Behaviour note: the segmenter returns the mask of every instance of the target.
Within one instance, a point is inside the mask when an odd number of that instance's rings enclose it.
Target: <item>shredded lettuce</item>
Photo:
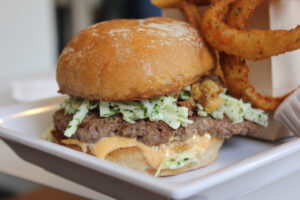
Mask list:
[[[73,117],[64,133],[65,136],[70,137],[76,132],[78,126],[89,111],[93,109],[99,109],[99,115],[102,117],[109,117],[117,114],[121,114],[126,122],[130,123],[134,123],[138,120],[144,119],[148,119],[151,121],[162,121],[169,125],[172,129],[177,129],[181,126],[186,126],[194,122],[188,119],[188,109],[189,108],[177,105],[177,99],[171,96],[164,96],[145,100],[128,101],[124,102],[96,101],[90,101],[77,97],[71,97],[63,102],[61,106],[65,109],[65,114],[69,115],[73,113]],[[217,110],[211,113],[206,113],[202,105],[197,104],[197,115],[204,117],[209,116],[215,119],[222,119],[225,115],[231,119],[233,123],[237,123],[241,122],[245,119],[266,127],[268,124],[268,114],[260,109],[252,108],[250,103],[245,103],[241,100],[236,99],[228,95],[224,92],[218,95],[224,99],[224,104]],[[190,87],[186,87],[181,92],[179,98],[184,100],[190,98]]]
[[[82,121],[86,115],[89,111],[90,104],[89,101],[86,100],[79,106],[77,111],[74,115],[72,119],[69,123],[66,130],[64,131],[64,135],[67,137],[71,137],[76,131],[78,127],[78,126]]]
[[[258,124],[266,127],[267,125],[268,127],[268,114],[262,110],[260,109],[255,109],[251,108],[251,104],[249,103],[245,105],[245,107],[246,111],[244,115],[244,118],[250,121],[252,121]]]
[[[159,121],[159,120],[163,121],[171,127],[175,129],[179,128],[181,125],[186,126],[193,121],[188,119],[188,108],[184,107],[181,107],[176,104],[176,99],[172,97],[168,96],[164,96],[160,97],[146,100],[135,101],[121,102],[123,103],[117,102],[104,102],[99,104],[100,108],[100,117],[108,117],[112,114],[122,113],[123,119],[129,123],[134,123],[138,120],[143,119],[148,119],[151,121]]]
[[[223,119],[224,115],[224,114],[231,119],[233,123],[239,123],[246,119],[253,122],[265,127],[268,126],[268,114],[262,110],[258,109],[252,108],[250,103],[245,103],[241,100],[236,99],[222,92],[219,96],[223,98],[224,98],[225,102],[219,109],[211,113],[208,113],[210,116],[216,119]],[[198,109],[198,114],[200,111],[203,112],[202,110]]]
[[[168,96],[161,97],[145,100],[136,101],[118,102],[101,101],[97,102],[90,101],[79,98],[71,97],[69,99],[65,100],[62,106],[65,110],[65,114],[73,114],[73,118],[69,123],[66,130],[64,132],[65,137],[71,137],[76,131],[79,125],[82,121],[88,112],[88,111],[99,107],[99,115],[102,117],[109,117],[120,113],[123,117],[123,119],[129,123],[134,123],[138,120],[144,119],[148,119],[151,121],[162,121],[164,122],[174,129],[176,129],[182,126],[186,126],[194,121],[188,119],[188,108],[179,106],[176,103],[177,100],[175,98]]]
[[[165,159],[160,165],[157,170],[155,176],[157,176],[159,175],[161,170],[164,169],[177,169],[185,166],[190,163],[195,162],[199,162],[197,158],[197,156],[196,152],[181,152],[183,153],[178,153],[175,155]]]
[[[202,117],[205,117],[209,115],[204,111],[204,110],[203,106],[201,104],[197,104],[197,109],[198,107],[197,112],[197,114]]]
[[[75,114],[79,108],[82,103],[83,103],[83,99],[78,97],[71,97],[73,98],[69,98],[64,101],[61,106],[65,109],[65,113],[66,115]]]
[[[113,109],[110,108],[110,103],[105,101],[100,101],[99,103],[99,107],[101,107],[101,109],[99,109],[100,115],[101,116],[109,117],[114,115],[117,114],[117,111]]]

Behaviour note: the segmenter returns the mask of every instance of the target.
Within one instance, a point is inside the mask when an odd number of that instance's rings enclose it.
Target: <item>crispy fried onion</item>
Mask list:
[[[228,54],[237,56],[252,60],[259,60],[283,53],[287,51],[291,51],[300,48],[300,25],[293,29],[289,30],[268,30],[264,31],[255,29],[249,30],[240,30],[230,26],[223,22],[223,20],[227,14],[231,3],[239,2],[240,6],[232,10],[233,14],[230,14],[230,19],[235,20],[238,18],[242,11],[246,13],[252,13],[251,6],[256,8],[256,5],[251,3],[251,1],[246,1],[247,3],[243,3],[236,0],[222,0],[220,1],[216,1],[205,13],[202,19],[201,32],[211,46],[215,48],[216,50],[224,52]],[[235,22],[239,25],[245,23],[245,19],[241,18],[241,21]],[[230,24],[234,24],[232,21]]]
[[[187,107],[189,111],[188,116],[189,114],[189,117],[193,116],[193,110],[197,108],[196,102],[195,102],[193,97],[189,97],[187,100],[178,102],[179,105],[182,106]]]
[[[237,98],[241,98],[245,101],[251,101],[253,106],[260,108],[266,111],[274,111],[286,97],[290,95],[292,92],[280,97],[266,97],[261,95],[256,92],[254,87],[251,84],[248,79],[248,75],[249,69],[245,62],[245,60],[239,57],[227,55],[224,53],[220,54],[221,65],[224,73],[229,94]],[[243,29],[247,27],[247,22],[249,18],[252,14],[255,9],[263,0],[240,0],[235,3],[229,13],[227,21],[232,27]]]
[[[189,116],[190,116],[194,115],[192,111],[196,109],[198,107],[196,103],[200,103],[203,107],[205,111],[205,112],[210,113],[220,108],[224,103],[224,99],[218,95],[224,90],[222,87],[212,80],[208,79],[204,79],[201,83],[196,83],[191,86],[191,91],[190,89],[191,97],[184,101],[180,101],[177,103],[181,106],[187,107],[189,110]]]
[[[210,113],[216,110],[221,107],[224,103],[224,99],[218,95],[222,92],[223,92],[223,88],[213,81],[208,79],[207,79],[203,81],[204,82],[193,84],[191,87],[191,96],[199,103],[204,107],[205,112]]]

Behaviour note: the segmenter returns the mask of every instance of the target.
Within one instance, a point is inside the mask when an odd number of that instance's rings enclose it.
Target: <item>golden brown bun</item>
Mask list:
[[[142,20],[115,20],[99,23],[89,27],[78,34],[64,49],[59,59],[57,67],[57,80],[60,88],[60,92],[73,96],[79,96],[91,100],[109,100],[113,101],[143,99],[165,95],[181,89],[186,86],[198,81],[207,72],[215,66],[215,60],[196,30],[187,23],[173,19],[167,18],[150,18]]]

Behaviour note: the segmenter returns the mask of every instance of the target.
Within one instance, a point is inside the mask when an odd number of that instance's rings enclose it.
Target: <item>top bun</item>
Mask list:
[[[90,100],[100,100],[119,101],[145,99],[168,94],[179,90],[195,82],[199,81],[201,77],[215,66],[215,59],[196,30],[187,23],[178,20],[167,18],[148,18],[139,20],[115,20],[99,23],[89,27],[78,34],[71,41],[64,49],[59,59],[57,69],[57,80],[60,88],[60,92],[73,96],[78,96]]]

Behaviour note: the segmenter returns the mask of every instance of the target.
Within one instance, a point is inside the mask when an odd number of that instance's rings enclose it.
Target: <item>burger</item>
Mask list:
[[[59,87],[59,92],[70,96],[61,103],[61,109],[53,113],[54,128],[51,133],[51,141],[118,164],[157,176],[165,176],[178,174],[205,166],[213,162],[217,158],[219,150],[223,143],[224,139],[238,134],[245,135],[258,133],[260,127],[267,125],[268,116],[261,110],[252,108],[250,103],[245,103],[227,95],[221,79],[215,73],[216,59],[196,30],[186,22],[167,18],[149,18],[137,20],[129,20],[125,19],[102,22],[91,26],[82,31],[69,42],[60,55],[57,66],[57,80]]]

